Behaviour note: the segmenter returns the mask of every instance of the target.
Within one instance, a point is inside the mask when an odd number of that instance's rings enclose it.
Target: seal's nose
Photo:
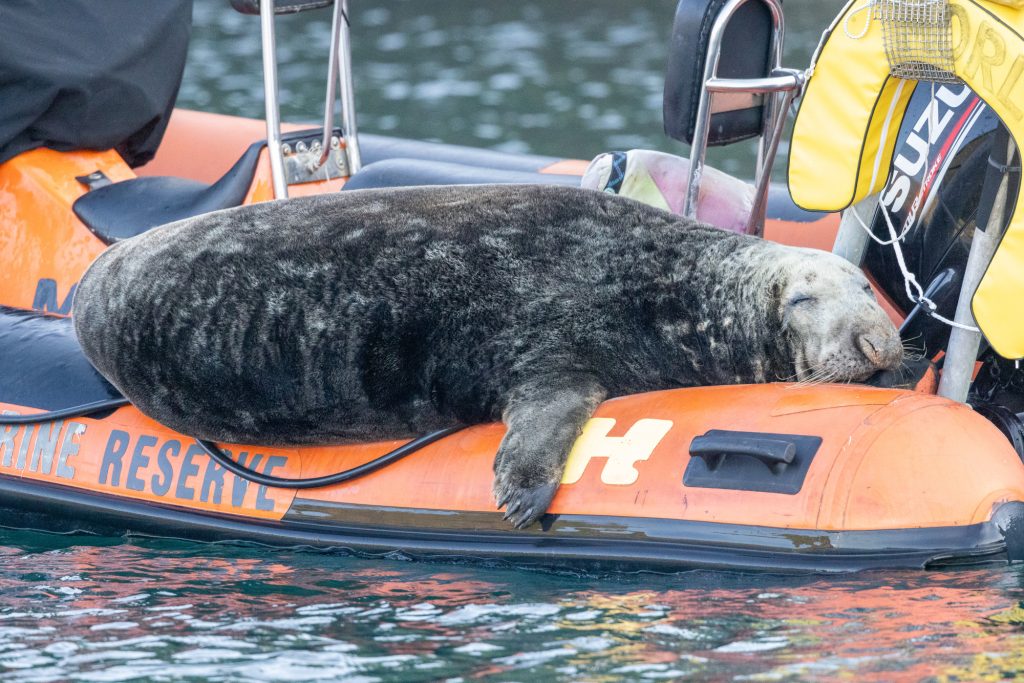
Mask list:
[[[857,345],[865,356],[877,369],[888,369],[894,367],[902,360],[902,345],[897,337],[890,338],[890,335],[883,335],[876,333],[864,333],[857,338]]]

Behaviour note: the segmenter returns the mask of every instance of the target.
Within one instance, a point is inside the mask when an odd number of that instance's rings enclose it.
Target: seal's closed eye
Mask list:
[[[797,306],[803,304],[809,304],[814,303],[817,301],[816,297],[810,295],[798,294],[791,298],[789,302],[789,306]]]

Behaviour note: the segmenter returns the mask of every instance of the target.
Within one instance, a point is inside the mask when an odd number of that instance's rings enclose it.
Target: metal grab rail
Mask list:
[[[326,164],[334,151],[343,145],[345,157],[345,172],[351,176],[361,168],[351,63],[351,46],[348,16],[348,0],[333,0],[333,3],[310,3],[308,9],[334,4],[323,123],[322,139],[318,150],[314,141],[303,171],[310,176]],[[288,174],[285,162],[285,152],[282,140],[276,58],[275,19],[275,0],[259,0],[264,81],[265,116],[267,131],[267,144],[271,167],[272,183],[275,199],[288,198]],[[334,137],[335,100],[340,88],[342,139]]]
[[[332,147],[335,95],[335,83],[339,84],[341,96],[341,127],[346,149],[348,171],[351,176],[361,170],[361,158],[358,142],[354,89],[351,67],[351,48],[348,0],[335,0],[332,24],[331,48],[323,129],[322,152],[317,165],[323,165],[327,160]]]
[[[267,134],[267,144],[271,167],[274,196],[279,199],[288,198],[287,183],[285,176],[282,147],[276,59],[276,45],[274,27],[274,0],[261,0],[260,7],[262,54],[264,81],[265,115]]]
[[[954,320],[959,325],[951,330],[938,391],[938,395],[960,402],[967,401],[983,336],[973,316],[971,305],[977,289],[1000,243],[1007,221],[1007,204],[1009,177],[1006,167],[1014,157],[1016,146],[1004,124],[997,128],[990,158],[990,165],[983,185],[978,216],[964,272]]]
[[[755,200],[746,228],[747,234],[762,235],[771,171],[790,104],[801,92],[805,79],[804,72],[781,68],[781,55],[784,36],[784,21],[781,0],[756,0],[765,4],[772,16],[773,26],[770,47],[771,74],[763,78],[723,79],[717,73],[725,30],[736,11],[749,0],[730,0],[717,15],[710,31],[701,92],[690,155],[690,164],[682,212],[684,216],[695,218],[705,159],[711,114],[756,106],[760,96],[767,124],[762,132],[758,153],[758,167],[755,182]],[[747,94],[751,97],[737,100],[735,95]]]

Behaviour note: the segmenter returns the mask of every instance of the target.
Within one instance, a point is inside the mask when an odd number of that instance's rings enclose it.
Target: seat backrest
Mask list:
[[[712,25],[721,12],[733,0],[679,0],[672,30],[666,74],[663,105],[664,129],[669,137],[692,145],[703,85]],[[720,78],[761,78],[769,75],[773,67],[770,51],[773,26],[771,11],[762,2],[751,0],[738,8],[726,27],[717,73]],[[725,111],[719,106],[712,107],[708,145],[723,145],[760,136],[765,126],[763,105],[757,105]]]

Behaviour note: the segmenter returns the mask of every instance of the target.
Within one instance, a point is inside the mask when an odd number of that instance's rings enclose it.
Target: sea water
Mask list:
[[[22,532],[0,533],[0,677],[4,682],[177,680],[242,681],[472,681],[744,680],[967,681],[996,680],[1024,674],[1024,574],[1020,569],[992,568],[951,571],[867,573],[839,576],[782,576],[703,571],[606,575],[540,572],[507,567],[408,561],[400,556],[371,559],[324,553],[146,539],[93,539]]]
[[[507,151],[589,159],[604,151],[645,148],[686,155],[686,145],[666,138],[662,128],[662,100],[669,40],[676,0],[625,2],[618,0],[398,0],[368,2],[352,0],[351,30],[358,123],[361,131]],[[179,103],[183,107],[263,118],[263,105],[259,18],[230,11],[227,0],[195,0],[193,36]],[[322,10],[278,18],[277,37],[281,108],[284,120],[318,123],[322,118],[327,52],[330,40],[330,11]],[[786,67],[806,68],[821,33],[844,3],[838,0],[786,0]],[[754,143],[711,149],[708,160],[723,170],[749,178],[753,177]],[[779,163],[785,163],[785,141]]]

